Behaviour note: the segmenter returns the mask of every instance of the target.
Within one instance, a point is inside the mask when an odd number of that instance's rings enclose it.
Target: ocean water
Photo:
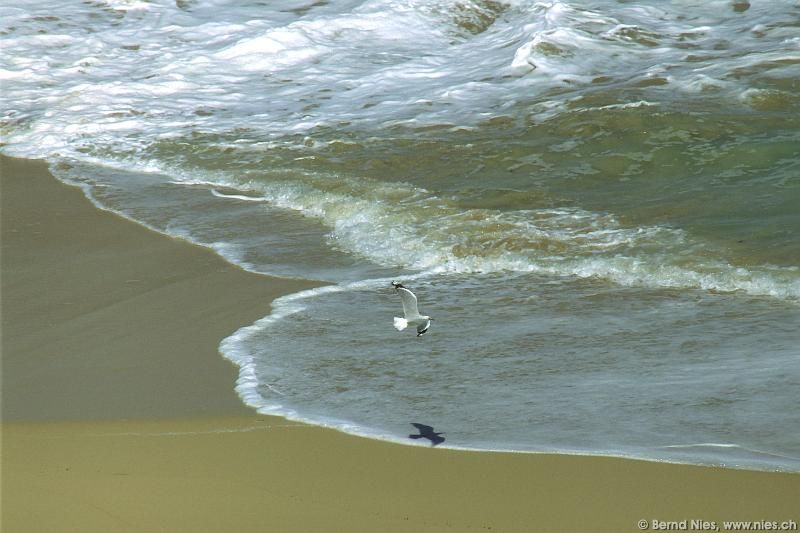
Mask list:
[[[224,258],[254,272],[318,280],[325,286],[278,299],[272,314],[224,339],[219,351],[239,365],[238,394],[257,410],[359,434],[406,443],[412,420],[446,432],[445,446],[473,449],[614,455],[742,468],[800,471],[800,68],[800,5],[794,0],[604,0],[586,1],[372,0],[314,1],[142,0],[38,1],[24,7],[2,0],[0,4],[0,126],[3,153],[48,160],[56,177],[80,185],[94,202],[159,231],[212,248]],[[427,336],[391,328],[400,306],[391,281],[399,280],[419,294],[421,310],[435,319]]]

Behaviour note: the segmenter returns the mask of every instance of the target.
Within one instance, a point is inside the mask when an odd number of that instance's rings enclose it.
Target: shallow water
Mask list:
[[[26,8],[0,3],[4,108],[0,121],[5,153],[49,159],[57,177],[80,184],[94,201],[160,231],[192,240],[253,271],[325,281],[332,286],[278,300],[273,315],[225,340],[220,349],[242,367],[238,392],[257,409],[403,442],[413,420],[447,431],[447,445],[470,448],[610,454],[751,468],[799,470],[800,292],[800,8],[795,1],[627,2],[357,1],[328,3],[156,2],[118,1],[44,2]],[[428,335],[418,339],[390,327],[400,303],[388,283],[398,278],[419,294],[422,310],[436,318]]]

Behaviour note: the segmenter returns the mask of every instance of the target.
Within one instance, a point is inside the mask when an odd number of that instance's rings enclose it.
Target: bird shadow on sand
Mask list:
[[[432,447],[442,443],[446,440],[443,436],[444,432],[435,432],[433,427],[418,423],[410,423],[419,430],[419,434],[410,434],[408,438],[415,439],[428,439],[431,443]]]

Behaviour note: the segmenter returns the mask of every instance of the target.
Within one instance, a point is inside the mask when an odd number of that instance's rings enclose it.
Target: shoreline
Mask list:
[[[11,531],[230,531],[234,530],[327,531],[638,531],[637,520],[681,521],[686,519],[798,521],[795,496],[800,493],[800,474],[689,465],[604,456],[456,450],[402,445],[255,413],[235,394],[236,367],[216,352],[219,340],[269,313],[272,299],[316,284],[257,275],[230,265],[210,250],[156,233],[92,205],[78,188],[65,185],[48,174],[45,162],[2,158],[2,445],[2,527]]]

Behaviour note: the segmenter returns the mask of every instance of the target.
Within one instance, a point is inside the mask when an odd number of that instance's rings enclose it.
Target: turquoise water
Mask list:
[[[1,3],[3,113],[0,118],[4,153],[50,160],[57,177],[80,185],[96,203],[163,232],[211,247],[228,260],[255,272],[320,280],[329,286],[277,300],[274,314],[222,341],[221,352],[241,366],[238,393],[258,410],[404,443],[414,420],[447,432],[447,447],[602,454],[761,469],[800,470],[800,169],[800,6],[795,2],[620,2],[362,1],[328,2],[116,2],[42,2],[23,8]],[[391,328],[400,305],[388,282],[398,279],[418,293],[422,310],[436,319],[422,338]]]

